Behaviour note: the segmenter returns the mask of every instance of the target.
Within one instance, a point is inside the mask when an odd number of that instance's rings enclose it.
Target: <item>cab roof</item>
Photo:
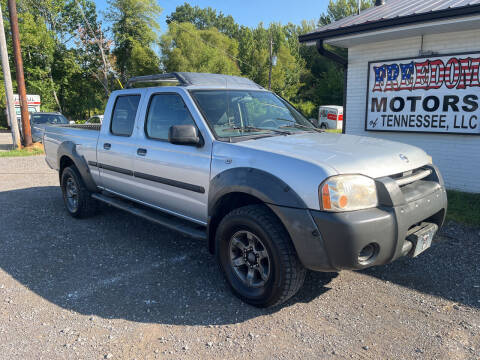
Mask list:
[[[230,75],[205,73],[183,72],[171,72],[173,73],[157,74],[134,77],[128,80],[127,88],[137,87],[154,86],[195,86],[202,87],[242,89],[264,89],[262,87],[251,80],[243,77]]]

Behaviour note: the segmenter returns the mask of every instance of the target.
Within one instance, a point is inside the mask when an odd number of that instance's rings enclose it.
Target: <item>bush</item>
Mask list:
[[[293,103],[293,104],[302,114],[308,118],[314,118],[316,119],[318,115],[318,108],[313,102],[307,101],[305,102]]]

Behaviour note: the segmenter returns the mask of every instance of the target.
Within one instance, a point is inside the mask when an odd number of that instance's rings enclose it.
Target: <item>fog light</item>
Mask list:
[[[358,262],[363,265],[366,265],[372,262],[376,256],[378,252],[378,245],[375,243],[371,243],[367,245],[360,251],[358,258]]]

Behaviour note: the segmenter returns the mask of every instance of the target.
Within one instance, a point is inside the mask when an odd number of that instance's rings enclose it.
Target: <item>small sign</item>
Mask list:
[[[459,55],[437,56],[373,62],[369,63],[367,95],[366,120],[365,127],[366,131],[391,131],[468,134],[480,134],[480,80],[479,76],[480,60],[480,52]]]

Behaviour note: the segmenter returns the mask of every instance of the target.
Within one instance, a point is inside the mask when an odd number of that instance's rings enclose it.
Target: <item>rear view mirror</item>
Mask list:
[[[201,146],[201,140],[199,135],[198,130],[194,125],[174,125],[169,128],[169,133],[168,138],[169,142],[173,144],[184,145],[188,145]]]

